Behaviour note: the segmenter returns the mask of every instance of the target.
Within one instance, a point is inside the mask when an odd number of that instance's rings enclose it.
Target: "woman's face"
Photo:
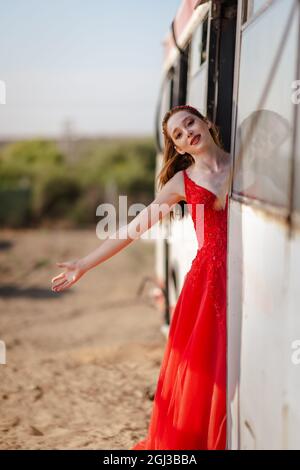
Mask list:
[[[174,144],[177,151],[181,154],[188,153],[192,155],[203,152],[204,147],[211,143],[213,140],[209,131],[211,124],[208,124],[198,117],[186,110],[182,110],[174,113],[169,119],[167,123],[167,131]]]

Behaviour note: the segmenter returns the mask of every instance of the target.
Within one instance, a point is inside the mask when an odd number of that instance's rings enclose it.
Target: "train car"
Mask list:
[[[300,387],[300,294],[298,287],[300,260],[300,171],[299,114],[300,92],[299,50],[300,38],[300,0],[268,0],[205,1],[183,0],[176,14],[164,43],[164,61],[156,117],[157,157],[157,174],[161,168],[163,145],[161,123],[164,113],[173,106],[186,103],[196,107],[211,120],[219,126],[224,149],[231,153],[233,161],[228,213],[227,334],[228,449],[299,449],[300,404],[297,398]],[[167,334],[172,312],[197,247],[196,239],[190,217],[183,204],[184,218],[171,221],[167,216],[160,223],[166,225],[168,236],[156,240],[156,277],[163,299],[164,317],[163,331]]]

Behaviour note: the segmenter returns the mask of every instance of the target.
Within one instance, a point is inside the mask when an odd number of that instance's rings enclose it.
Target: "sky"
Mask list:
[[[0,81],[4,81],[6,89],[6,104],[0,104],[0,139],[19,137],[58,137],[67,132],[80,136],[116,135],[153,135],[155,112],[162,74],[163,52],[162,42],[168,32],[181,0],[115,0],[111,1],[95,0],[0,0],[1,15],[0,52]]]

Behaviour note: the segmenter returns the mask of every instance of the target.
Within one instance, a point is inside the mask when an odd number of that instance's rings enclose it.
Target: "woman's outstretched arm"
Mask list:
[[[181,188],[181,183],[180,176],[177,172],[163,187],[151,204],[144,209],[127,225],[119,229],[112,235],[106,238],[101,245],[92,252],[80,259],[75,259],[70,261],[55,263],[60,267],[65,268],[65,272],[61,273],[52,279],[52,290],[58,292],[70,287],[82,277],[86,272],[110,258],[126,247],[134,240],[139,238],[146,231],[165,216],[177,202],[183,199]]]

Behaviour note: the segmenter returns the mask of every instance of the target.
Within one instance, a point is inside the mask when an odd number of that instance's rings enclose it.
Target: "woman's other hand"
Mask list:
[[[55,264],[60,267],[65,269],[64,272],[52,278],[52,291],[59,292],[66,289],[70,287],[81,278],[86,271],[83,268],[80,260],[72,260],[74,261],[58,262]]]

